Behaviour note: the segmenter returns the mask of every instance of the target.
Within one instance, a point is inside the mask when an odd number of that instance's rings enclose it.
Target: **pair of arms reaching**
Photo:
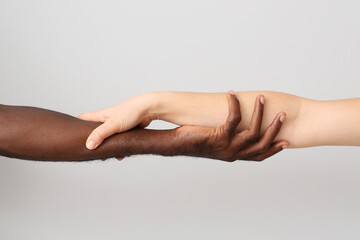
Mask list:
[[[81,115],[78,119],[64,114],[37,108],[0,105],[0,154],[6,156],[27,159],[50,161],[80,161],[103,158],[118,157],[140,154],[158,154],[166,156],[183,155],[211,158],[228,161],[241,160],[262,160],[278,152],[286,145],[293,148],[326,145],[360,145],[360,99],[354,99],[331,101],[315,101],[277,92],[239,92],[231,94],[214,93],[154,92],[132,98],[118,105],[96,112]],[[137,127],[131,130],[112,135],[113,133],[129,129],[138,125],[145,126],[153,119],[160,119],[185,126],[169,130],[150,130]],[[89,135],[88,143],[93,139],[97,148],[91,151],[86,148],[84,144]],[[280,127],[285,116],[285,111],[287,116],[284,126]],[[105,137],[105,142],[98,146]],[[263,103],[266,98],[266,109]],[[132,119],[125,119],[124,115]]]
[[[260,137],[260,132],[263,109],[263,105],[258,97],[252,120],[248,130],[237,133],[237,127],[241,119],[240,104],[234,92],[228,94],[228,118],[218,127],[184,126],[170,130],[150,130],[138,128],[108,137],[96,150],[90,151],[85,146],[85,140],[92,130],[100,125],[100,123],[82,120],[60,113],[32,107],[0,106],[0,126],[2,131],[0,138],[0,154],[10,157],[26,159],[52,161],[79,161],[103,158],[118,157],[139,154],[158,154],[166,156],[184,155],[219,159],[227,161],[233,161],[238,159],[261,160],[266,158],[281,150],[285,142],[272,143],[281,127],[280,117],[284,114],[279,114],[262,137]]]

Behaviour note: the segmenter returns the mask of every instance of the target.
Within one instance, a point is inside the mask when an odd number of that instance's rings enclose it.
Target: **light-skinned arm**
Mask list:
[[[260,94],[264,96],[266,100],[261,131],[263,133],[276,114],[281,111],[286,112],[286,120],[275,140],[285,139],[290,142],[288,148],[297,148],[328,145],[360,146],[360,99],[350,99],[322,101],[308,99],[280,92],[262,91],[235,92],[239,100],[242,114],[242,120],[237,130],[244,130],[249,124],[253,109],[256,96]],[[225,120],[227,112],[226,93],[205,93],[168,91],[170,92],[151,92],[136,96],[112,107],[103,109],[99,111],[82,114],[80,118],[105,122],[88,137],[87,144],[93,139],[97,147],[102,140],[115,132],[124,131],[130,124],[145,126],[153,120],[158,119],[171,122],[180,125],[194,125],[208,127],[215,127]],[[137,121],[128,120],[126,113],[133,116]],[[131,109],[131,111],[121,111],[124,109]]]

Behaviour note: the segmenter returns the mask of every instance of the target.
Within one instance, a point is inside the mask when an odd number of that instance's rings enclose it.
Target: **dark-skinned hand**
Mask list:
[[[267,128],[264,133],[261,133],[261,128],[264,106],[259,99],[264,96],[260,95],[256,98],[254,111],[248,129],[238,132],[236,131],[237,127],[241,120],[240,104],[234,92],[229,91],[227,95],[229,106],[229,111],[227,119],[225,123],[216,128],[211,128],[195,126],[183,126],[177,129],[180,135],[195,136],[199,138],[194,142],[199,143],[199,149],[193,156],[212,158],[230,162],[237,160],[242,160],[261,161],[272,156],[288,146],[288,142],[283,140],[275,142],[274,141],[282,126],[282,122],[285,118],[285,113],[281,112],[277,114],[272,122]]]

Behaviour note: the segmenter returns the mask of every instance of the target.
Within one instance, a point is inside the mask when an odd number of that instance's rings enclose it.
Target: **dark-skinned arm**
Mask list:
[[[212,128],[192,126],[185,126],[169,130],[153,130],[137,128],[109,137],[98,149],[90,151],[83,145],[91,131],[102,123],[84,121],[62,113],[33,107],[13,106],[0,105],[0,155],[15,158],[45,161],[81,161],[141,154],[156,154],[166,156],[184,155],[217,159],[226,161],[245,160],[262,160],[282,150],[282,146],[289,144],[285,141],[273,142],[281,126],[280,116],[285,113],[278,114],[263,135],[259,136],[263,111],[263,106],[257,98],[252,121],[248,129],[241,132],[236,132],[237,127],[241,120],[239,102],[235,95],[228,92],[229,114],[225,123],[216,128]]]

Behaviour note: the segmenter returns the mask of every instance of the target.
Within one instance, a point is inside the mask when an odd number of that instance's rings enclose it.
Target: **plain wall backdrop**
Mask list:
[[[0,0],[0,104],[37,106],[76,115],[112,105],[138,94],[150,91],[168,90],[210,92],[257,90],[274,90],[317,99],[331,99],[359,97],[360,80],[360,1],[308,0],[303,1],[283,0],[220,1],[208,0],[168,1],[164,0],[104,1],[74,0],[68,1]],[[36,162],[0,157],[0,240],[34,239],[230,239],[359,239],[360,207],[359,183],[360,179],[360,147],[317,147],[307,149],[287,150],[261,163],[241,161],[229,163],[214,160],[186,157],[134,156],[119,162],[114,159],[105,162],[61,163]],[[169,124],[155,122],[152,127],[174,127]]]

